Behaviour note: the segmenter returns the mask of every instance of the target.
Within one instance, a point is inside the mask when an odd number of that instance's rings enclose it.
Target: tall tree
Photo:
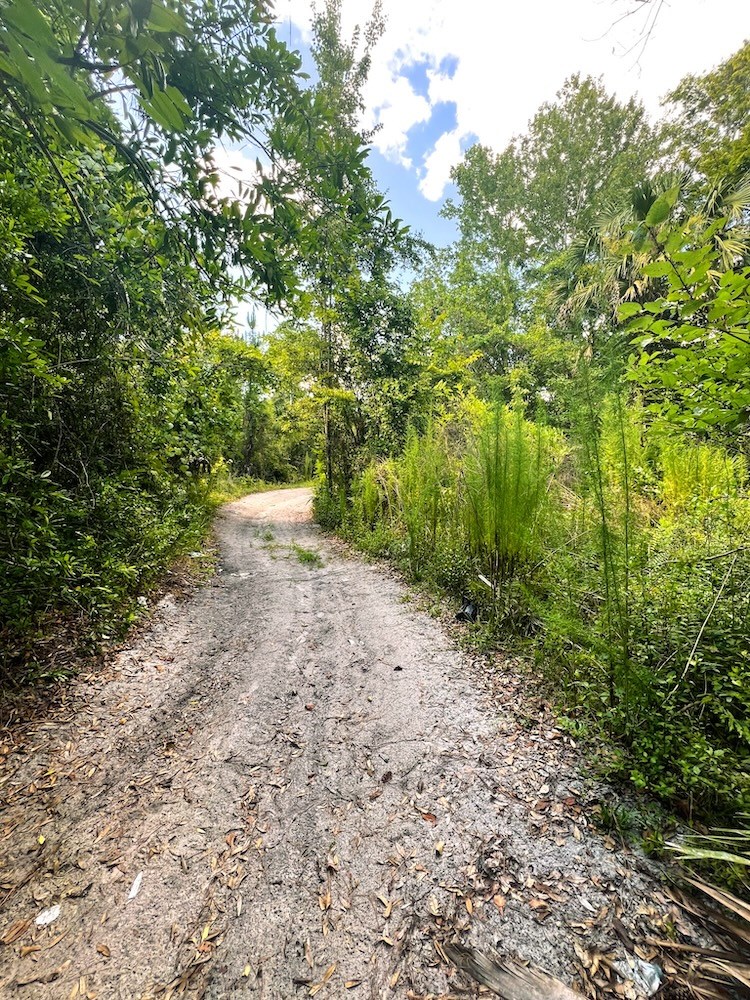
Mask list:
[[[689,75],[664,99],[673,116],[669,130],[676,152],[690,167],[699,171],[712,183],[721,182],[730,187],[739,183],[750,171],[750,42],[746,42],[739,50],[715,69],[704,75]]]
[[[388,278],[395,264],[409,249],[408,231],[396,220],[376,187],[366,160],[368,137],[359,123],[363,109],[362,88],[369,71],[372,50],[384,26],[378,4],[363,34],[357,28],[349,41],[342,39],[340,0],[329,0],[314,18],[312,50],[319,74],[312,94],[319,124],[314,133],[290,133],[283,125],[281,145],[291,151],[295,170],[314,195],[306,202],[312,219],[311,237],[298,263],[308,292],[297,312],[300,320],[318,327],[321,340],[319,370],[314,373],[321,403],[324,435],[324,464],[329,493],[334,491],[336,478],[345,491],[355,448],[362,443],[361,422],[356,419],[358,378],[366,369],[356,361],[388,331],[400,330],[404,312],[393,304],[397,295]]]
[[[589,228],[600,212],[645,173],[656,151],[656,141],[641,104],[634,100],[623,104],[606,92],[600,80],[576,75],[566,81],[553,102],[542,105],[531,121],[527,133],[514,139],[499,155],[482,146],[472,148],[452,174],[461,200],[460,205],[448,202],[444,213],[458,221],[463,242],[472,244],[509,266],[527,270],[568,247],[577,234]]]

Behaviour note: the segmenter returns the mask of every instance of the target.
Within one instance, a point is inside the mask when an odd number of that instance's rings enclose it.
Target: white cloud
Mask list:
[[[367,105],[365,124],[368,128],[379,126],[372,143],[385,157],[406,167],[412,167],[412,161],[405,155],[409,132],[415,125],[428,121],[432,112],[431,103],[424,97],[417,94],[405,76],[401,75],[398,68],[385,67],[376,63],[370,76],[364,95]]]
[[[423,172],[419,184],[419,190],[428,200],[437,201],[442,197],[448,177],[452,166],[459,162],[461,158],[461,142],[462,136],[459,128],[449,132],[443,133],[437,140],[432,150],[425,158]]]
[[[704,72],[736,50],[750,33],[750,4],[742,0],[686,0],[662,4],[656,29],[636,66],[637,52],[625,54],[641,31],[642,17],[614,23],[625,10],[638,5],[633,0],[439,0],[384,0],[387,29],[376,50],[366,96],[368,106],[366,123],[383,122],[374,144],[386,155],[408,167],[410,163],[406,150],[410,128],[428,120],[430,108],[440,101],[455,102],[457,126],[440,136],[421,164],[411,165],[420,173],[422,194],[435,201],[441,197],[452,166],[461,159],[461,142],[474,134],[484,143],[500,149],[523,128],[543,101],[552,99],[566,77],[576,71],[604,76],[607,87],[626,99],[638,90],[650,111],[657,112],[660,98],[688,72]],[[303,0],[277,0],[276,11],[282,38],[289,19],[309,38],[312,4]],[[372,0],[343,0],[343,31],[366,22],[372,8]],[[416,62],[429,64],[429,100],[419,96],[401,71]],[[453,56],[458,61],[453,76],[438,71],[443,59]]]

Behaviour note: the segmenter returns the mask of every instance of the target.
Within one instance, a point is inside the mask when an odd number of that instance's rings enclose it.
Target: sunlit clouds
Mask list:
[[[750,33],[750,6],[743,0],[685,0],[662,5],[659,18],[646,45],[643,32],[647,25],[643,13],[619,20],[634,3],[630,0],[526,0],[522,4],[505,0],[384,0],[386,31],[377,48],[365,94],[365,127],[379,126],[372,143],[384,157],[408,171],[424,197],[434,202],[442,199],[452,168],[474,140],[499,148],[520,132],[542,102],[552,99],[566,77],[576,72],[604,76],[605,86],[626,98],[638,92],[651,112],[658,111],[660,98],[688,72],[704,72],[736,50]],[[313,5],[303,0],[277,0],[276,9],[282,38],[289,23],[308,40]],[[343,0],[344,33],[349,36],[355,24],[365,24],[372,9],[371,0]],[[446,114],[437,114],[448,105],[453,119],[445,125]]]

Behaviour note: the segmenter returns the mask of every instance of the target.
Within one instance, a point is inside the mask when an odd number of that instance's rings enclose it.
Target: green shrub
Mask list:
[[[347,500],[345,495],[329,490],[324,478],[319,477],[316,483],[313,501],[313,514],[317,522],[325,529],[333,531],[341,527],[345,522],[347,513]]]
[[[440,429],[432,427],[421,437],[412,428],[408,435],[403,455],[395,464],[395,499],[398,505],[398,515],[405,532],[408,543],[407,556],[409,569],[415,579],[421,578],[438,543],[439,537],[451,515],[456,472],[449,454],[447,441]]]
[[[0,556],[5,570],[0,577],[0,618],[4,623],[0,636],[3,651],[0,666],[4,683],[17,683],[27,679],[27,664],[35,662],[36,640],[57,621],[69,623],[83,651],[95,648],[103,635],[120,633],[132,619],[128,603],[151,584],[176,555],[197,545],[207,529],[214,503],[206,483],[151,473],[126,473],[89,482],[86,496],[76,494],[16,463],[11,464],[6,456],[2,467],[13,470],[13,480],[6,479],[2,496],[4,533],[0,539]]]
[[[470,551],[490,581],[494,600],[500,599],[504,587],[540,558],[546,538],[546,524],[550,509],[550,487],[555,467],[562,454],[561,438],[553,429],[527,422],[519,406],[511,410],[497,406],[480,425],[468,451],[463,470],[462,513]]]
[[[706,444],[649,429],[641,405],[613,395],[579,411],[566,443],[559,433],[529,421],[516,409],[490,409],[456,431],[447,419],[420,436],[411,432],[402,458],[369,466],[356,480],[345,522],[347,535],[367,552],[396,559],[410,574],[458,597],[473,596],[482,608],[482,620],[470,635],[484,649],[491,640],[531,651],[575,726],[608,737],[617,749],[606,755],[607,770],[687,810],[730,813],[750,802],[750,725],[747,720],[750,685],[750,499],[745,461]],[[480,572],[490,579],[494,593],[478,580]]]

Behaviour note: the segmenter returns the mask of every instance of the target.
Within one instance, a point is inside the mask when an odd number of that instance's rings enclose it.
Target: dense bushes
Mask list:
[[[670,98],[678,116],[646,126],[638,103],[621,106],[595,81],[573,77],[502,153],[474,145],[452,175],[460,201],[445,204],[460,229],[456,244],[438,256],[412,288],[419,381],[430,388],[409,410],[409,440],[381,447],[382,460],[372,464],[365,448],[349,461],[358,474],[347,498],[324,504],[330,523],[337,523],[366,551],[396,558],[412,577],[476,601],[482,612],[471,641],[520,646],[536,659],[575,731],[597,730],[608,769],[692,813],[730,813],[750,807],[750,493],[747,464],[750,423],[750,220],[746,130],[737,127],[744,105],[715,102],[730,77],[737,94],[747,92],[748,43],[739,54],[704,78],[688,78]],[[601,149],[612,154],[603,171]]]
[[[137,197],[137,190],[104,150],[68,157],[66,169],[79,186],[79,201],[96,236],[96,247],[60,187],[51,166],[27,136],[8,141],[8,124],[0,121],[0,142],[8,170],[0,176],[0,224],[7,236],[0,245],[0,679],[7,684],[34,672],[36,640],[51,630],[53,620],[86,645],[130,620],[122,605],[152,580],[178,550],[197,545],[211,507],[210,479],[240,466],[248,443],[246,411],[256,404],[266,376],[259,351],[212,328],[213,293],[167,223],[147,210],[124,207]]]
[[[46,665],[37,662],[37,640],[53,636],[58,628],[83,651],[91,650],[104,635],[116,635],[133,620],[134,596],[143,591],[176,554],[198,544],[207,527],[210,504],[206,485],[153,474],[123,474],[89,482],[87,490],[65,490],[27,469],[25,495],[18,488],[20,471],[16,466],[13,492],[4,483],[4,534],[1,551],[3,566],[0,606],[3,683],[15,682],[46,672]]]
[[[727,810],[750,806],[750,729],[746,720],[750,669],[746,638],[750,624],[750,490],[744,461],[719,449],[648,430],[641,408],[612,394],[564,435],[525,418],[518,408],[472,406],[470,416],[441,422],[422,437],[412,436],[402,457],[372,466],[359,477],[345,525],[348,535],[369,552],[395,556],[414,578],[424,578],[458,595],[475,597],[483,610],[478,630],[504,644],[520,644],[532,651],[566,708],[571,726],[600,728],[616,738],[609,768],[688,810]]]

